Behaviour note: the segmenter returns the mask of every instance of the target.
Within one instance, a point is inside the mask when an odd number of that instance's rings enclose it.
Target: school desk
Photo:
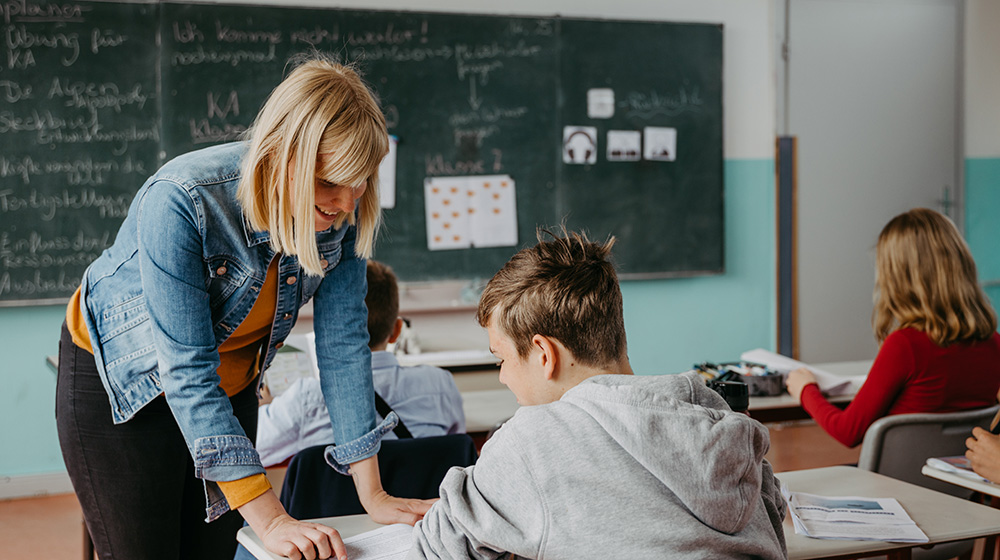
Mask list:
[[[929,543],[892,543],[877,541],[860,541],[815,539],[795,534],[790,516],[786,516],[784,527],[790,560],[827,559],[888,555],[889,560],[910,558],[912,549],[923,545],[997,536],[1000,532],[1000,510],[995,509],[854,467],[837,466],[784,472],[776,475],[792,491],[828,496],[856,496],[878,498],[895,498],[929,539]]]
[[[1000,535],[1000,510],[994,509],[853,467],[838,466],[785,472],[777,475],[792,491],[831,496],[891,497],[897,499],[909,515],[927,536],[930,544]],[[789,560],[836,559],[887,555],[890,560],[911,558],[911,548],[920,547],[923,543],[893,543],[878,541],[832,540],[815,539],[795,534],[790,516],[786,515],[784,526]],[[344,538],[381,527],[366,515],[358,515],[317,519],[313,521],[336,528]],[[277,560],[281,558],[266,551],[251,528],[245,527],[238,533],[238,541],[260,560]]]
[[[986,495],[1000,498],[1000,485],[973,479],[947,472],[926,465],[920,470],[923,475],[940,480]]]
[[[780,422],[796,420],[805,420],[810,418],[798,401],[788,394],[784,393],[778,396],[756,397],[749,397],[749,412],[751,417],[763,423]],[[817,368],[834,375],[850,378],[867,375],[872,365],[872,360],[836,362],[810,364]],[[848,392],[828,399],[832,403],[842,408],[850,403],[857,391],[857,387],[852,387]]]

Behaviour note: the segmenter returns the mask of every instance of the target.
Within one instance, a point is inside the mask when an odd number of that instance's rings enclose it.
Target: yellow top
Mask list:
[[[249,386],[257,377],[256,365],[261,346],[267,341],[270,334],[277,302],[277,257],[270,264],[261,291],[248,316],[219,348],[220,362],[217,372],[220,378],[220,385],[228,396],[232,397]],[[231,509],[235,509],[266,492],[271,486],[263,473],[232,481],[218,481],[219,486],[226,497]],[[79,287],[71,298],[67,310],[67,326],[73,341],[76,345],[92,353],[91,341],[80,308],[81,291]]]

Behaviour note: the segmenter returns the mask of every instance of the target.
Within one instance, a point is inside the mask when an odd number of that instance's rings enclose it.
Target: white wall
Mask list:
[[[967,158],[1000,158],[1000,3],[996,0],[966,0],[965,30],[964,99],[965,146]]]

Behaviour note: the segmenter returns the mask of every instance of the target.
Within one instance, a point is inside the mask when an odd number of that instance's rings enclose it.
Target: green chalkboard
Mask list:
[[[573,229],[587,228],[597,239],[612,234],[620,239],[614,250],[620,271],[631,276],[692,275],[723,271],[723,241],[722,27],[707,25],[562,20],[561,31],[562,44],[561,89],[565,100],[561,109],[561,122],[567,125],[582,123],[597,130],[599,152],[593,165],[564,165],[561,169],[558,215],[567,217],[567,225]],[[587,91],[604,89],[613,93],[613,114],[599,119],[586,119],[588,108]],[[609,156],[609,133],[640,139],[642,154]],[[657,148],[658,138],[674,139],[666,154]]]
[[[158,5],[148,4],[6,2],[0,9],[3,42],[0,46],[0,304],[64,300],[77,288],[84,268],[112,242],[135,191],[158,166],[160,135],[156,80]]]
[[[9,63],[0,69],[0,93],[9,102],[0,108],[0,305],[66,298],[75,287],[83,268],[111,241],[135,190],[158,165],[177,154],[238,138],[288,69],[287,60],[295,54],[319,49],[357,66],[380,98],[396,147],[395,188],[375,257],[392,264],[403,281],[488,278],[519,248],[534,243],[536,227],[566,224],[598,238],[617,235],[616,260],[624,278],[720,273],[723,269],[722,81],[722,28],[716,25],[205,4],[86,2],[3,9],[5,33],[23,34],[23,45],[5,46],[5,61],[35,58],[36,65]],[[82,93],[52,93],[55,83],[82,83]],[[70,33],[79,40],[79,50],[67,47]]]

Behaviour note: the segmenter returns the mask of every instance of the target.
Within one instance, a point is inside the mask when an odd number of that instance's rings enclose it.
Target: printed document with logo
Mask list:
[[[928,538],[912,520],[899,503],[894,498],[842,497],[821,496],[790,491],[782,484],[782,492],[788,504],[796,533],[815,538],[849,540],[871,540],[907,543],[919,543],[928,542]]]

